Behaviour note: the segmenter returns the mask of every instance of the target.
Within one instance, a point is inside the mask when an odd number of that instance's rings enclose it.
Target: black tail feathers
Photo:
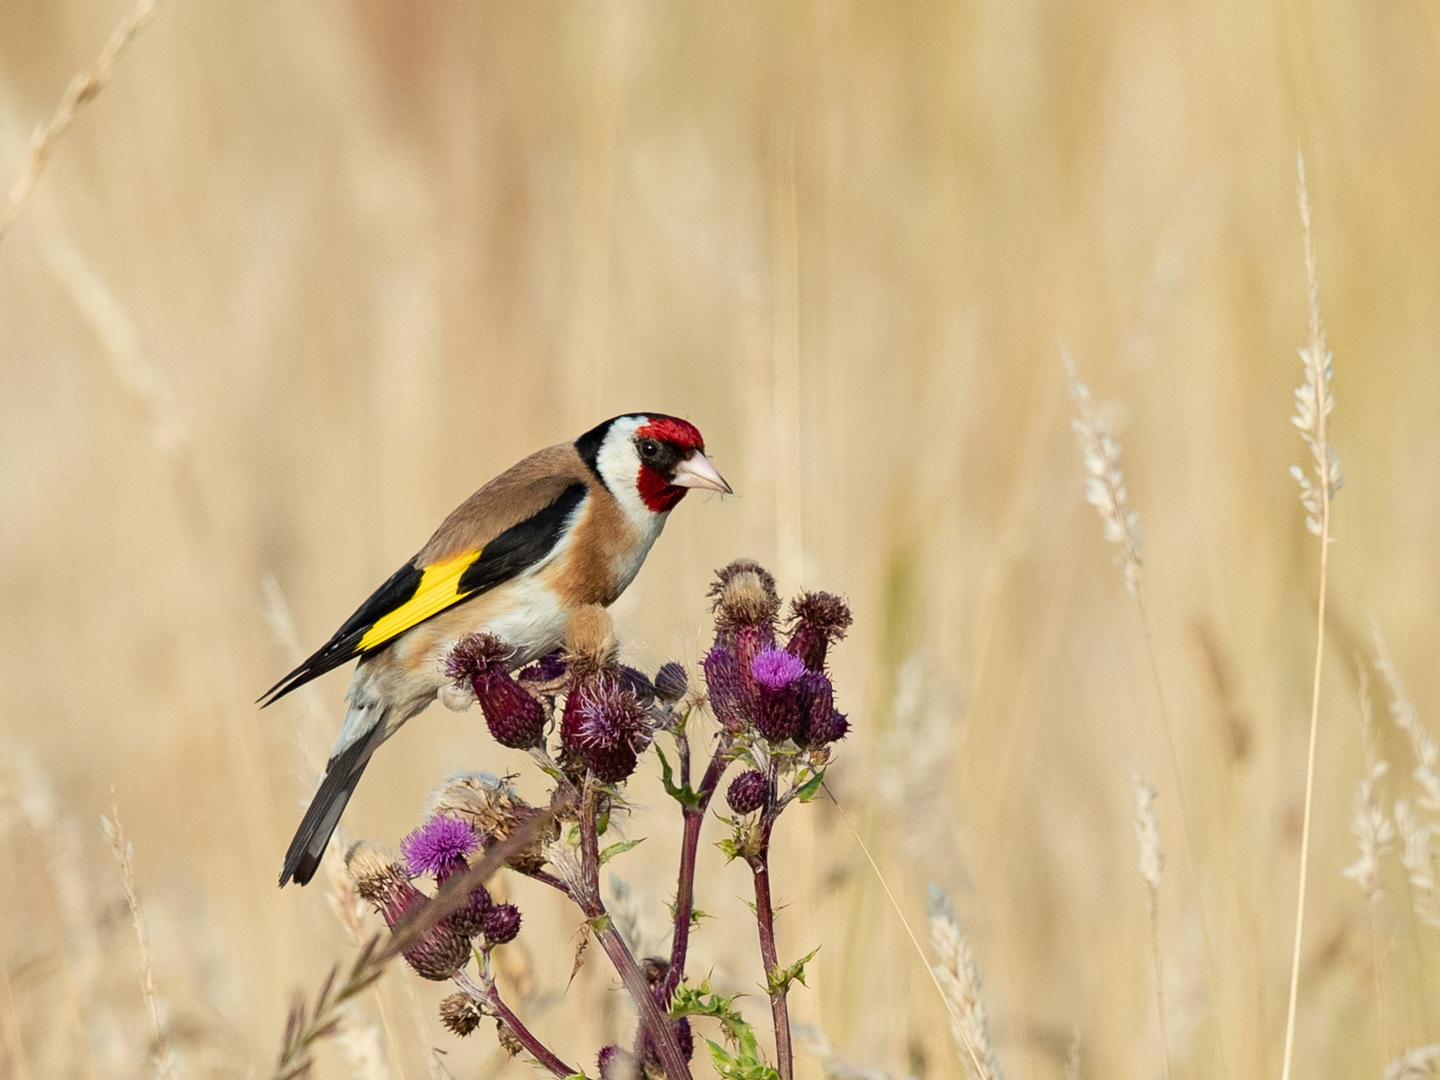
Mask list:
[[[310,804],[287,851],[279,883],[282,887],[292,880],[303,887],[314,876],[341,815],[371,756],[381,740],[378,736],[383,730],[383,723],[377,725],[370,734],[362,736],[332,759],[321,784]]]

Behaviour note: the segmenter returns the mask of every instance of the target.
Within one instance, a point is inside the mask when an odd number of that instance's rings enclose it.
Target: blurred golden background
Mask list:
[[[348,669],[262,713],[251,702],[418,548],[452,505],[517,458],[621,411],[665,410],[694,420],[737,497],[685,500],[615,614],[632,663],[694,662],[708,643],[704,591],[713,568],[744,554],[770,564],[782,585],[844,591],[857,617],[835,670],[853,725],[830,780],[917,927],[931,880],[950,890],[983,972],[997,1056],[1011,1077],[1062,1077],[1077,1034],[1080,1077],[1160,1075],[1147,891],[1136,869],[1131,771],[1156,784],[1167,860],[1159,907],[1170,1057],[1177,1077],[1278,1075],[1293,924],[1319,558],[1286,468],[1309,455],[1288,420],[1306,328],[1295,154],[1305,152],[1337,401],[1332,430],[1349,482],[1337,500],[1296,1075],[1375,1076],[1407,1046],[1440,1040],[1440,936],[1411,913],[1417,894],[1392,854],[1375,911],[1341,869],[1355,858],[1350,800],[1364,770],[1357,686],[1377,618],[1421,717],[1438,731],[1437,536],[1440,530],[1440,9],[1428,3],[978,0],[962,3],[302,3],[163,4],[63,139],[0,249],[0,965],[0,1076],[108,1078],[153,1075],[138,951],[119,870],[97,826],[114,802],[131,843],[161,1020],[183,1076],[269,1076],[291,997],[355,951],[316,886],[276,890],[280,859],[337,725]],[[962,1075],[933,986],[850,833],[824,799],[784,818],[776,855],[782,957],[822,946],[791,1013],[827,1032],[844,1059],[922,1080]],[[28,138],[129,7],[122,0],[9,0],[0,7],[0,188],[24,168]],[[578,915],[524,883],[511,886],[527,917],[508,975],[535,1030],[584,1067],[631,1022],[598,951],[567,990]],[[360,1002],[354,1039],[321,1051],[317,1076],[512,1076],[487,1027],[462,1044],[435,1022],[439,989],[397,969]],[[1063,340],[1123,437],[1125,474],[1145,543],[1144,586],[1189,809],[1188,844],[1140,623],[1084,491],[1057,338]],[[345,817],[346,833],[392,844],[415,824],[429,788],[454,768],[524,771],[524,756],[494,746],[479,719],[432,708],[378,757]],[[705,844],[692,966],[766,1020],[745,875]],[[679,832],[649,760],[629,830],[650,840],[615,863],[662,942]],[[1411,752],[1371,674],[1383,799],[1414,798]]]

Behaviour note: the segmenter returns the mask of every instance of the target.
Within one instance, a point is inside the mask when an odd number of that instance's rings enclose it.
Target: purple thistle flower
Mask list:
[[[759,809],[764,805],[768,792],[768,782],[763,774],[756,770],[749,770],[738,775],[730,784],[727,791],[727,801],[732,810],[739,814],[747,814]]]
[[[391,928],[422,911],[431,901],[411,884],[400,865],[388,862],[377,852],[362,849],[358,844],[347,858],[347,865],[361,897],[371,902]],[[468,961],[470,954],[469,937],[458,930],[448,918],[443,918],[425,932],[403,955],[412,968],[424,978],[439,981],[448,979]]]
[[[806,672],[805,664],[801,659],[781,649],[771,647],[758,654],[751,663],[751,671],[755,679],[763,688],[774,691],[785,690]]]
[[[638,754],[647,745],[650,735],[648,715],[635,694],[609,679],[601,679],[579,691],[578,724],[574,730],[573,741],[596,777],[606,783],[617,783],[629,777],[638,762]]]
[[[483,922],[483,933],[488,944],[493,945],[504,944],[514,940],[520,930],[522,919],[520,911],[515,905],[506,903],[492,906],[485,914]]]
[[[442,815],[433,817],[424,825],[407,835],[401,842],[401,850],[411,877],[429,873],[438,880],[444,880],[452,873],[467,866],[467,856],[479,846],[479,838],[470,824],[456,818]]]
[[[542,705],[516,682],[509,672],[510,648],[492,634],[475,634],[462,639],[452,650],[446,661],[444,673],[458,683],[468,682],[481,706],[490,732],[497,742],[509,748],[526,749],[538,745],[543,737],[545,715]]]

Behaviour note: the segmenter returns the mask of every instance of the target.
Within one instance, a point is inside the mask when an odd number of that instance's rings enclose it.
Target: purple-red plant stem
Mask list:
[[[758,851],[746,858],[754,878],[755,906],[762,960],[768,984],[780,969],[775,941],[773,905],[771,895],[768,861],[768,851],[773,819],[767,811]],[[793,1058],[787,1001],[788,985],[782,983],[770,996],[776,1044],[777,1071],[781,1080],[793,1080]]]
[[[683,808],[684,831],[677,888],[670,968],[662,985],[662,1000],[668,1002],[683,978],[688,949],[688,939],[693,918],[695,867],[701,830],[709,804],[728,763],[727,755],[730,744],[729,737],[722,734],[697,792],[697,806]],[[688,751],[688,735],[683,744]],[[688,760],[688,753],[682,756],[682,761]],[[682,783],[687,781],[682,772]]]
[[[591,928],[605,950],[636,1006],[642,1027],[651,1035],[661,1067],[669,1080],[693,1080],[688,1065],[676,1041],[673,1024],[662,1010],[628,946],[608,915],[600,895],[598,838],[596,826],[596,792],[591,781],[587,780],[580,808],[581,856],[584,879],[583,896],[575,898],[590,921]]]
[[[478,986],[463,970],[454,979],[470,997],[481,999],[510,1029],[517,1039],[536,1060],[561,1080],[574,1075],[576,1071],[566,1064],[534,1035],[505,1004],[493,982],[487,987]]]

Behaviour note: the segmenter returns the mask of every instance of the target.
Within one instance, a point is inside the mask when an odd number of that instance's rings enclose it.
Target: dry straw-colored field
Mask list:
[[[1272,1078],[1281,1073],[1302,825],[1320,557],[1287,467],[1311,458],[1289,419],[1308,331],[1295,150],[1306,154],[1323,319],[1336,364],[1331,435],[1348,479],[1333,508],[1305,936],[1300,958],[1293,1075],[1374,1077],[1407,1048],[1440,1041],[1440,932],[1415,914],[1427,897],[1389,845],[1375,902],[1341,871],[1357,859],[1351,804],[1365,771],[1361,689],[1368,685],[1381,810],[1433,821],[1371,637],[1374,617],[1421,725],[1440,735],[1440,303],[1440,15],[1433,4],[986,0],[964,3],[161,3],[96,98],[80,106],[0,247],[0,1077],[150,1077],[157,1025],[179,1076],[269,1076],[290,1001],[356,948],[315,887],[275,889],[280,859],[338,721],[346,674],[260,713],[251,702],[421,544],[450,506],[512,461],[617,412],[659,408],[694,420],[737,497],[687,499],[615,613],[632,662],[695,661],[708,643],[704,590],[714,568],[740,554],[768,562],[782,584],[844,591],[857,614],[835,674],[853,723],[830,782],[923,937],[927,882],[948,889],[984,977],[995,1055],[1010,1078],[1074,1076],[1097,1077]],[[823,799],[786,815],[776,845],[782,955],[821,949],[791,1006],[850,1062],[924,1080],[963,1075],[934,986],[836,808]],[[28,139],[128,10],[130,0],[8,0],[0,6],[0,193],[25,170]],[[554,894],[512,882],[527,921],[505,976],[538,1032],[583,1064],[632,1024],[612,973],[594,954],[567,989],[578,916]],[[440,989],[396,968],[317,1058],[317,1076],[519,1076],[485,1029],[462,1044],[435,1022]],[[496,747],[478,717],[431,709],[378,756],[345,819],[347,834],[395,843],[445,772],[524,770],[523,755]],[[1154,651],[1086,493],[1059,340],[1125,446],[1121,464],[1144,544],[1140,580]],[[705,844],[692,972],[739,991],[755,1021],[766,1015],[744,870]],[[650,840],[615,863],[659,945],[679,833],[649,760],[629,830]],[[1153,783],[1165,861],[1156,904],[1168,1056],[1160,1041],[1149,890],[1137,867],[1134,771]],[[121,869],[99,825],[114,803],[130,844],[156,1008],[152,1019]]]

